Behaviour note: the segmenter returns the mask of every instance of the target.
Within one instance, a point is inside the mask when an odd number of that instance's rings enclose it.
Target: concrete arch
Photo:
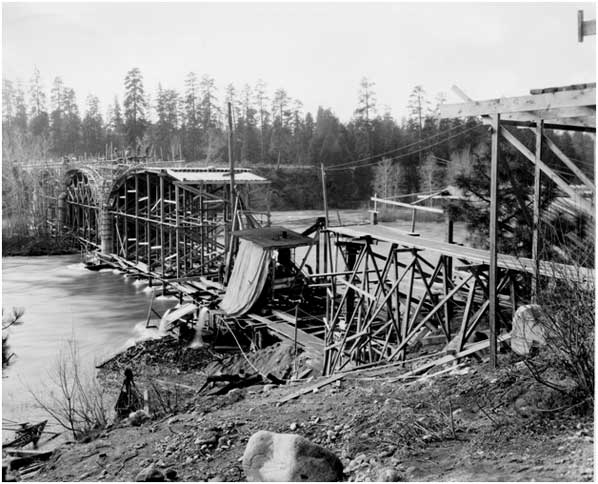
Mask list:
[[[94,167],[79,167],[68,169],[63,176],[63,183],[64,191],[58,198],[58,214],[57,218],[60,226],[73,234],[87,250],[92,250],[100,247],[100,215],[106,180]]]

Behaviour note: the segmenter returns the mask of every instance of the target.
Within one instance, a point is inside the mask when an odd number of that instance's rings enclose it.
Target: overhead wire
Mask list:
[[[469,132],[480,127],[488,128],[484,125],[477,125],[453,134],[453,135],[431,144],[406,153],[405,153],[388,158],[389,161],[394,161],[426,150]],[[352,169],[366,167],[379,163],[382,160],[378,160],[371,162],[353,166],[349,166],[360,162],[363,160],[356,160],[346,163],[332,166],[324,169],[326,172]],[[381,154],[371,157],[370,159],[376,158],[383,155]]]
[[[448,129],[447,129],[430,136],[388,151],[380,153],[366,157],[360,159],[347,162],[339,163],[334,165],[330,165],[330,168],[338,168],[355,163],[359,163],[364,161],[368,161],[389,154],[417,145],[430,140],[437,137],[455,130],[458,128],[453,127]],[[485,125],[480,124],[466,129],[457,134],[462,134],[468,131]]]

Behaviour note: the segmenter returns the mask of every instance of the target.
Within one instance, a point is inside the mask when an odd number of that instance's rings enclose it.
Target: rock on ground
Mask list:
[[[247,444],[243,458],[243,465],[248,481],[253,482],[288,482],[309,481],[332,482],[341,480],[343,475],[343,465],[334,453],[296,434],[279,434],[267,431],[259,431],[251,436]]]
[[[546,344],[545,337],[545,332],[541,322],[541,310],[540,306],[531,304],[522,306],[517,310],[513,318],[511,337],[511,349],[516,353],[520,355],[527,355],[533,346],[543,346]]]
[[[164,474],[159,470],[158,470],[154,464],[152,464],[140,471],[137,475],[135,479],[136,482],[163,482],[166,480]]]

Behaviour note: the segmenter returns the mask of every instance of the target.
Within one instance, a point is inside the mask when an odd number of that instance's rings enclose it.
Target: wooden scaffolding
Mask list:
[[[228,169],[192,169],[188,168],[156,169],[132,169],[117,180],[111,191],[108,202],[109,227],[113,228],[112,245],[109,249],[111,255],[123,261],[131,262],[148,274],[153,274],[163,280],[188,278],[196,276],[207,276],[211,279],[222,280],[225,276],[227,249],[232,231],[261,225],[254,213],[246,210],[249,200],[249,186],[268,184],[267,180],[243,169],[235,169],[235,192],[232,199],[235,206],[231,206],[230,173]]]
[[[498,165],[501,159],[499,139],[506,140],[534,165],[533,225],[532,260],[534,269],[532,299],[536,298],[536,289],[540,275],[539,242],[541,177],[547,177],[570,199],[577,209],[591,218],[595,219],[595,184],[551,139],[546,130],[580,131],[596,134],[596,83],[530,90],[530,95],[477,101],[471,99],[457,87],[453,87],[453,91],[464,100],[462,104],[448,104],[440,107],[441,116],[446,118],[474,116],[480,116],[484,123],[491,125],[491,193],[490,216],[489,304],[491,364],[496,365],[496,337],[498,329],[497,301],[499,277],[497,262]],[[544,160],[545,150],[550,150],[562,163],[562,169],[592,193],[591,200],[583,198],[570,182],[550,167]],[[517,137],[511,128],[534,130],[536,141],[534,151],[530,150]]]
[[[488,322],[490,306],[490,252],[425,238],[382,225],[355,225],[328,229],[327,247],[330,265],[325,344],[325,373],[332,373],[348,366],[359,366],[405,359],[406,353],[416,342],[426,338],[435,338],[444,343],[446,351],[461,352],[468,341],[473,341],[482,321]],[[511,316],[520,304],[529,301],[522,290],[525,275],[534,273],[535,265],[532,260],[500,254],[497,259],[496,314],[505,329],[510,329]],[[550,277],[575,278],[583,280],[593,277],[591,270],[576,270],[566,265],[541,263],[540,274]]]

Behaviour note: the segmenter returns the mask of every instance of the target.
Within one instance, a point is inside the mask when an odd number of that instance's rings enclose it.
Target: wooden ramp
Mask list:
[[[257,315],[253,313],[247,314],[247,316],[273,333],[278,336],[293,342],[295,341],[295,326],[289,322],[288,318],[293,318],[288,315],[279,311],[274,311],[274,314],[267,317]],[[325,344],[323,340],[302,330],[297,327],[297,344],[303,348],[314,356],[321,356],[324,350]]]

